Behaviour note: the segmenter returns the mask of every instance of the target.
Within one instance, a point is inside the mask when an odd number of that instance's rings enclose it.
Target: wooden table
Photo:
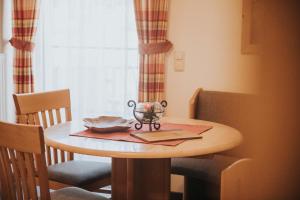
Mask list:
[[[242,140],[241,134],[235,129],[221,124],[199,120],[185,119],[164,118],[163,121],[172,123],[212,125],[212,129],[202,134],[203,138],[186,141],[175,147],[167,146],[146,144],[126,142],[87,138],[81,137],[69,136],[70,133],[74,133],[84,129],[82,122],[69,122],[51,127],[45,130],[45,140],[47,144],[60,149],[81,154],[105,157],[112,157],[112,196],[113,200],[169,200],[170,184],[170,168],[171,158],[178,157],[188,157],[206,155],[230,149],[240,144]]]

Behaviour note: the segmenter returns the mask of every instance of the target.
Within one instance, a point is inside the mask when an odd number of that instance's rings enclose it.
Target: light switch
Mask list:
[[[185,52],[181,51],[176,51],[174,54],[174,70],[178,72],[180,72],[184,71],[185,63]]]

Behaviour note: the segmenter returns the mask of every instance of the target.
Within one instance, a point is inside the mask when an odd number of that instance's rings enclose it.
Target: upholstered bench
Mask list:
[[[175,174],[185,176],[185,200],[204,199],[220,199],[220,188],[222,171],[243,157],[251,157],[249,145],[251,142],[251,134],[253,134],[255,125],[255,119],[249,117],[249,114],[255,106],[255,101],[256,97],[254,95],[214,91],[206,91],[201,89],[197,89],[190,101],[190,118],[205,120],[221,123],[238,129],[242,134],[244,139],[243,144],[236,148],[229,151],[207,157],[208,158],[178,158],[172,159],[172,173]]]

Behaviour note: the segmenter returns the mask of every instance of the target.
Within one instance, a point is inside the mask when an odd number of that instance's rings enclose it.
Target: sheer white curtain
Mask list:
[[[41,6],[40,19],[38,23],[38,27],[34,63],[35,83],[37,91],[42,90],[50,90],[64,88],[70,88],[71,92],[72,110],[73,118],[80,118],[89,116],[106,115],[113,115],[128,116],[131,111],[127,106],[128,99],[137,99],[138,75],[138,43],[135,24],[134,13],[133,0],[41,0]]]
[[[2,55],[0,55],[0,92],[0,120],[7,120],[13,122],[15,119],[15,112],[13,100],[12,96],[13,92],[13,55],[13,49],[9,43],[9,39],[11,38],[12,32],[12,15],[11,11],[12,1],[10,0],[3,0],[3,35],[4,51]]]

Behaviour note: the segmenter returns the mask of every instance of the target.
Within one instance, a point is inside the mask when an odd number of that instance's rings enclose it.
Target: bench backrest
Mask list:
[[[190,102],[191,109],[190,117],[192,118],[204,120],[211,121],[224,124],[230,126],[239,130],[242,134],[244,138],[244,141],[241,146],[227,152],[225,153],[232,155],[242,157],[247,156],[251,156],[249,144],[252,139],[251,135],[255,134],[256,121],[253,117],[253,113],[255,109],[255,102],[257,98],[255,95],[247,94],[236,93],[216,91],[206,91],[202,89],[198,89],[194,95]]]

